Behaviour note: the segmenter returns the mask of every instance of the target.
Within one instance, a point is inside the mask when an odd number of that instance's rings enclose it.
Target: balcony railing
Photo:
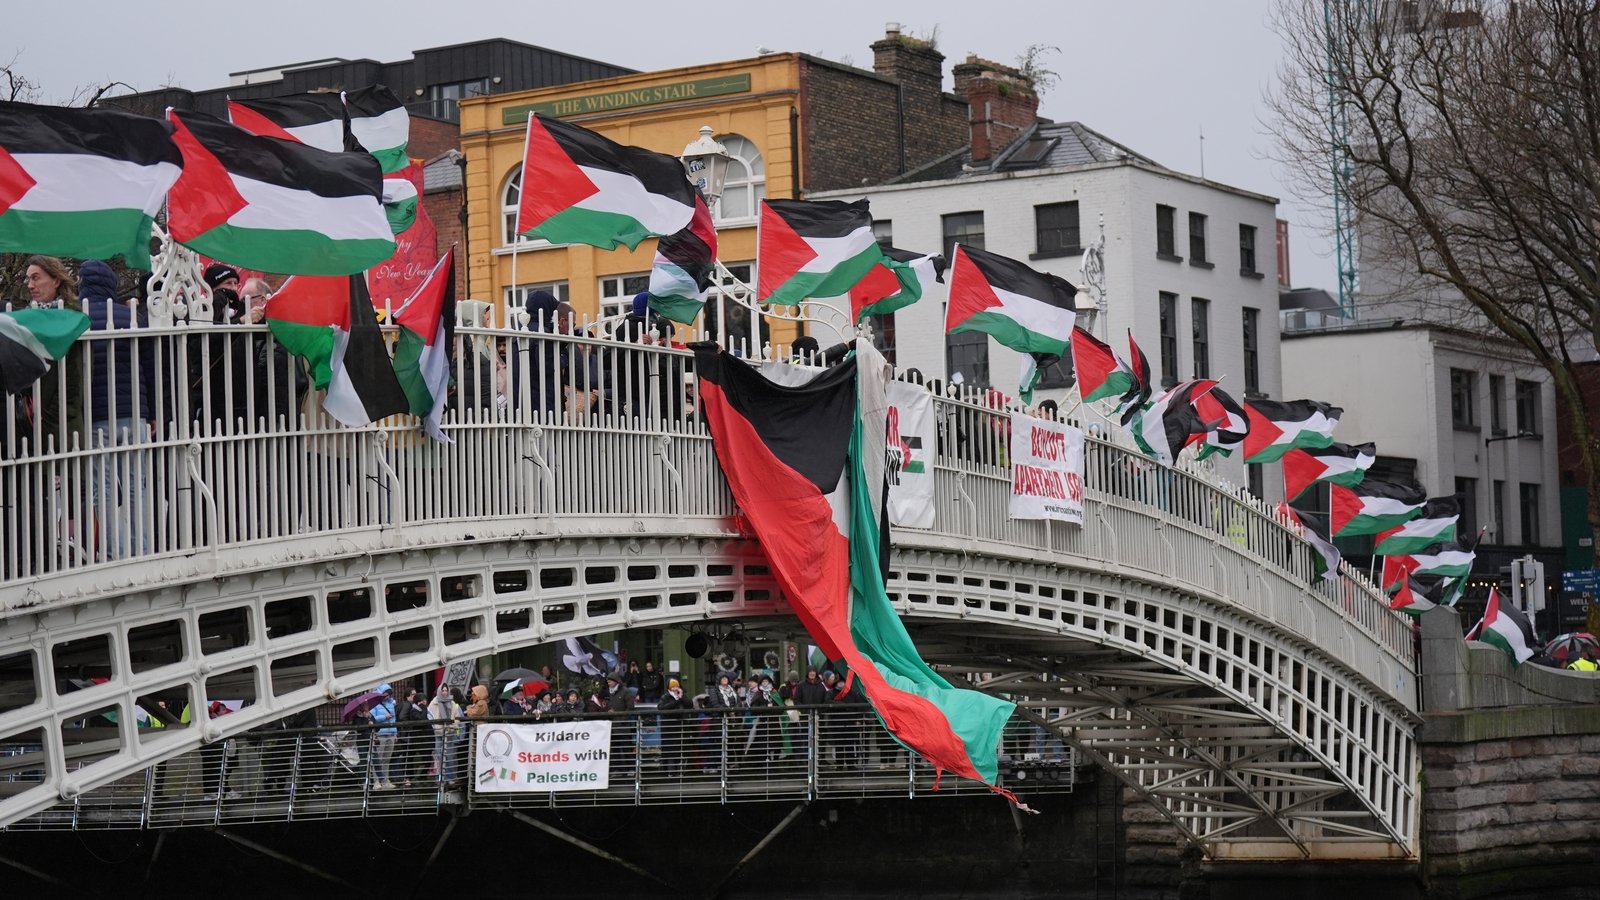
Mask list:
[[[827,708],[784,708],[768,712],[699,710],[661,713],[650,709],[602,716],[612,723],[609,786],[601,791],[482,793],[472,788],[475,728],[467,721],[402,723],[380,753],[376,727],[255,731],[188,753],[82,795],[10,826],[11,830],[143,829],[240,823],[432,814],[444,807],[488,809],[709,804],[789,800],[969,796],[986,791],[981,785],[948,775],[934,788],[935,774],[927,763],[892,740],[874,715],[863,707],[841,705]],[[1019,721],[1006,730],[1001,747],[1001,783],[1022,795],[1071,792],[1078,762],[1075,752],[1039,727]],[[28,788],[39,778],[36,747],[0,744],[0,793]],[[600,717],[542,717],[540,724]],[[533,724],[534,719],[496,718],[487,721]],[[389,771],[380,779],[381,754],[387,753]]]

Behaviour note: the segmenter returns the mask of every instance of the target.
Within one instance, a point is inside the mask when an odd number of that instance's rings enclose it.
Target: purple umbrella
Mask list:
[[[369,691],[358,696],[347,702],[341,714],[341,721],[348,721],[358,713],[367,711],[383,699],[385,695],[376,691]]]

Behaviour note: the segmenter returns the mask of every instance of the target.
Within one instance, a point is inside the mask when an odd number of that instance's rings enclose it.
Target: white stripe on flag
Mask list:
[[[1400,515],[1417,508],[1416,504],[1410,504],[1391,498],[1364,496],[1360,497],[1362,504],[1359,514],[1372,517]]]
[[[860,228],[842,237],[801,237],[818,255],[800,267],[799,272],[806,273],[826,273],[832,271],[842,263],[855,258],[875,244],[876,240],[869,228]]]
[[[232,179],[236,188],[249,204],[229,219],[228,224],[241,228],[270,231],[299,230],[315,231],[333,240],[379,239],[392,240],[393,234],[377,198],[360,196],[332,198],[321,197],[307,191],[290,189],[232,174]]]
[[[982,311],[989,313],[1001,313],[1029,331],[1063,341],[1068,341],[1075,321],[1075,313],[1071,310],[1049,304],[1031,297],[1011,292],[993,285],[994,294],[1000,299],[1002,305],[998,310],[991,308]]]
[[[374,117],[351,116],[352,133],[359,143],[370,153],[376,153],[400,147],[408,143],[409,137],[409,117],[405,108],[395,108]]]
[[[152,216],[161,208],[167,190],[180,174],[180,168],[170,162],[146,166],[127,161],[86,154],[35,154],[17,153],[13,158],[37,183],[12,205],[12,210],[41,212],[83,212],[113,209],[139,209]]]
[[[331,152],[341,152],[345,150],[343,121],[335,119],[311,124],[284,128],[287,133],[306,145]]]
[[[600,190],[576,204],[576,208],[627,216],[640,222],[647,230],[657,234],[671,234],[687,226],[695,210],[667,196],[650,193],[638,179],[632,176],[609,171],[580,167],[581,172]]]
[[[397,178],[384,178],[383,183],[382,203],[387,204],[392,204],[417,198],[417,191],[411,181],[406,178],[401,177]]]

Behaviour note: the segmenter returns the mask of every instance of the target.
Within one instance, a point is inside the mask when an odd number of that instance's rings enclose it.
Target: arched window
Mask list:
[[[502,238],[502,245],[507,246],[520,242],[530,242],[530,238],[517,236],[516,228],[520,198],[520,185],[521,167],[517,166],[507,179],[502,194],[502,217],[503,221]]]
[[[724,190],[719,202],[715,219],[718,223],[741,222],[753,222],[758,215],[759,203],[765,196],[765,168],[760,152],[752,142],[738,135],[727,135],[716,138],[733,158],[729,164]]]

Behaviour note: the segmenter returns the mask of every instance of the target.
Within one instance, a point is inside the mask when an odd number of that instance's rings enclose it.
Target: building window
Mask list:
[[[965,212],[942,216],[943,254],[947,260],[953,260],[954,247],[958,243],[980,249],[984,249],[984,218],[982,212]]]
[[[432,85],[427,90],[423,107],[419,110],[419,114],[435,119],[458,123],[460,119],[459,101],[469,97],[489,95],[489,78],[480,78],[460,82]]]
[[[1239,227],[1240,267],[1240,275],[1253,276],[1258,274],[1256,256],[1256,238],[1257,230],[1254,226],[1242,224]]]
[[[1260,394],[1259,371],[1259,310],[1245,307],[1242,311],[1242,328],[1244,363],[1244,371],[1243,375],[1245,390],[1247,396]]]
[[[875,240],[880,247],[891,247],[893,244],[892,231],[892,220],[874,220],[872,223],[872,229]]]
[[[897,365],[895,312],[885,314],[869,316],[868,320],[871,326],[874,346],[883,356],[890,365]]]
[[[1175,208],[1163,205],[1156,205],[1156,223],[1157,255],[1161,258],[1173,260],[1179,259],[1175,252]]]
[[[1540,485],[1536,483],[1520,483],[1519,494],[1522,534],[1522,544],[1530,546],[1539,544],[1540,540],[1539,526],[1540,514],[1539,491]]]
[[[716,138],[732,157],[728,167],[724,190],[717,204],[714,220],[719,223],[754,221],[758,215],[760,202],[765,196],[764,162],[755,144],[739,135],[733,134]]]
[[[1488,400],[1491,432],[1496,435],[1505,435],[1504,397],[1505,391],[1505,378],[1500,375],[1489,375],[1489,396]]]
[[[1176,384],[1178,338],[1177,337],[1176,312],[1177,294],[1162,291],[1159,296],[1159,307],[1160,329],[1159,350],[1162,385],[1169,387]]]
[[[1455,493],[1460,506],[1460,515],[1457,525],[1459,537],[1476,536],[1478,528],[1477,497],[1477,478],[1456,477],[1455,482]]]
[[[1206,239],[1207,217],[1203,214],[1190,212],[1188,217],[1189,221],[1189,241],[1190,263],[1196,265],[1208,265],[1208,260]]]
[[[636,295],[649,289],[649,273],[638,274],[604,277],[599,281],[600,311],[601,317],[607,317],[627,315],[632,311],[632,299]]]
[[[1264,497],[1264,465],[1246,465],[1246,471],[1248,482],[1248,489],[1251,495],[1258,498]]]
[[[1450,372],[1450,383],[1452,422],[1458,428],[1476,428],[1475,406],[1476,372],[1452,368]]]
[[[947,335],[947,371],[953,384],[957,375],[961,375],[960,384],[985,388],[990,387],[988,343],[988,335],[980,332],[963,332]]]
[[[1068,358],[1062,357],[1041,368],[1039,381],[1037,387],[1044,389],[1062,389],[1070,387],[1075,383],[1075,377],[1071,362]]]
[[[1537,382],[1525,381],[1518,379],[1515,388],[1515,405],[1517,430],[1519,434],[1542,435],[1541,408],[1541,385]]]
[[[1035,206],[1036,234],[1036,258],[1072,255],[1080,253],[1079,207],[1076,201]]]
[[[1195,378],[1209,378],[1209,301],[1196,297],[1191,303],[1193,365]]]
[[[1508,530],[1505,507],[1506,481],[1497,479],[1492,482],[1492,495],[1491,499],[1493,520],[1492,526],[1495,532],[1497,543],[1505,543],[1508,535]],[[1460,534],[1458,530],[1458,540],[1465,541],[1473,539],[1475,535]]]
[[[551,294],[559,302],[570,302],[570,288],[567,281],[554,282],[530,283],[504,289],[503,296],[507,310],[525,308],[529,295],[537,291],[545,291]],[[534,324],[530,322],[530,327]]]

